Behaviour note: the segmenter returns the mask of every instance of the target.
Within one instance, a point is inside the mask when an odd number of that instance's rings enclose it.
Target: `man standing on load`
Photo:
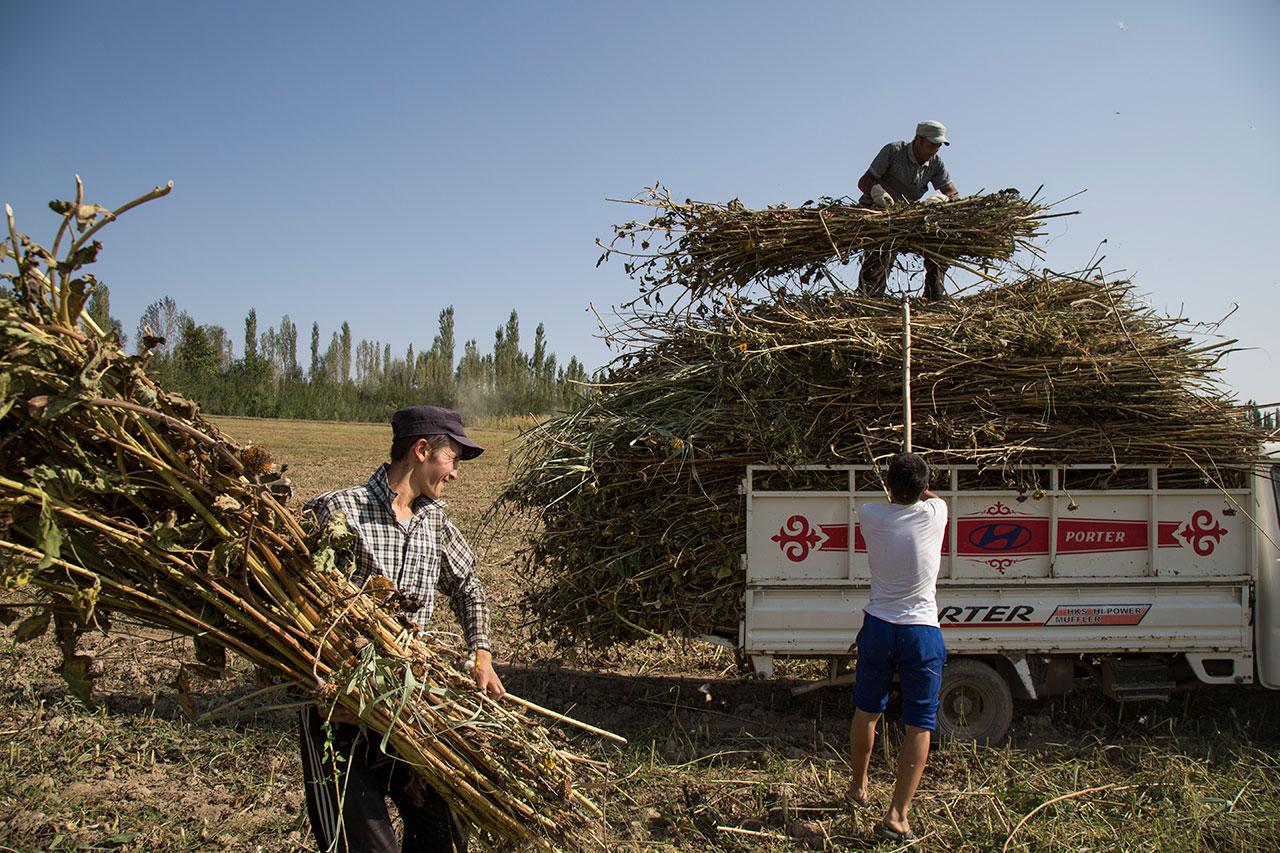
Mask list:
[[[902,720],[906,728],[899,755],[891,805],[875,829],[877,836],[900,843],[914,839],[907,813],[921,779],[937,718],[938,700],[946,651],[938,620],[935,592],[948,513],[947,503],[927,489],[930,469],[919,455],[904,452],[891,459],[886,479],[891,503],[862,505],[858,510],[860,529],[866,543],[871,575],[870,596],[856,643],[858,652],[853,692],[856,709],[851,726],[851,764],[853,776],[845,797],[852,806],[868,806],[868,770],[877,722],[885,709],[894,673],[899,675],[902,698]]]
[[[446,486],[459,477],[459,461],[477,458],[484,450],[466,436],[457,412],[429,406],[402,409],[393,414],[391,456],[364,485],[322,494],[306,504],[322,524],[340,512],[355,537],[353,582],[358,586],[377,574],[394,582],[400,593],[419,607],[405,614],[425,630],[439,590],[448,597],[475,657],[473,673],[478,688],[499,699],[505,691],[492,665],[488,604],[475,571],[475,554],[446,514],[441,500]],[[419,781],[408,764],[381,751],[378,738],[359,725],[358,718],[338,707],[329,714],[331,744],[324,729],[325,720],[315,706],[303,710],[300,732],[307,809],[320,851],[391,853],[395,851],[465,851],[470,829],[458,821],[442,796]],[[398,841],[383,797],[393,798],[404,825],[403,847]]]
[[[956,198],[959,194],[938,154],[941,147],[950,144],[946,137],[946,129],[940,122],[929,120],[918,123],[914,140],[888,143],[882,148],[858,183],[858,187],[863,193],[859,200],[860,206],[890,209],[896,204],[914,203],[922,199],[930,184],[939,192],[927,201],[943,201]],[[884,296],[887,276],[893,265],[897,253],[891,249],[867,253],[864,257],[859,277],[859,289],[868,296]],[[945,295],[943,282],[947,268],[931,258],[925,257],[925,298],[931,300],[943,299]]]

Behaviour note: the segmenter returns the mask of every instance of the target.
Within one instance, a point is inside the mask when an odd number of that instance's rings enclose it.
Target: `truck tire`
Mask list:
[[[972,658],[957,658],[948,662],[944,668],[939,698],[938,725],[941,737],[976,742],[982,745],[998,745],[1006,739],[1012,718],[1013,704],[1011,691],[1005,679],[990,665]]]

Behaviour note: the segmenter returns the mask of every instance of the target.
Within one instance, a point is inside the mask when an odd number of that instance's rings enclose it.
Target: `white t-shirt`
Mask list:
[[[864,611],[887,622],[903,625],[939,625],[935,594],[941,559],[941,548],[947,524],[947,504],[939,498],[929,498],[908,506],[892,503],[863,505],[857,512],[862,535],[866,543],[871,573],[871,597]]]

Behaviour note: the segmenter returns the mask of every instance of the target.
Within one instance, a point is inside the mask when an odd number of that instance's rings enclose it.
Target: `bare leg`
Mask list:
[[[867,799],[869,763],[874,742],[876,728],[880,715],[867,712],[861,709],[855,709],[850,731],[852,780],[846,793],[846,799],[857,802]]]
[[[901,745],[897,766],[897,776],[891,804],[883,822],[887,827],[897,832],[910,832],[907,814],[912,800],[917,790],[923,774],[929,749],[931,734],[930,730],[908,725]]]

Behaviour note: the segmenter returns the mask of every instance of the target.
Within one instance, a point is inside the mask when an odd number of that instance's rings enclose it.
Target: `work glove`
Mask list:
[[[894,204],[894,199],[878,184],[872,184],[869,194],[875,206],[881,208],[891,208]]]
[[[951,199],[943,193],[934,193],[923,200],[927,203],[942,203],[947,202]]]

